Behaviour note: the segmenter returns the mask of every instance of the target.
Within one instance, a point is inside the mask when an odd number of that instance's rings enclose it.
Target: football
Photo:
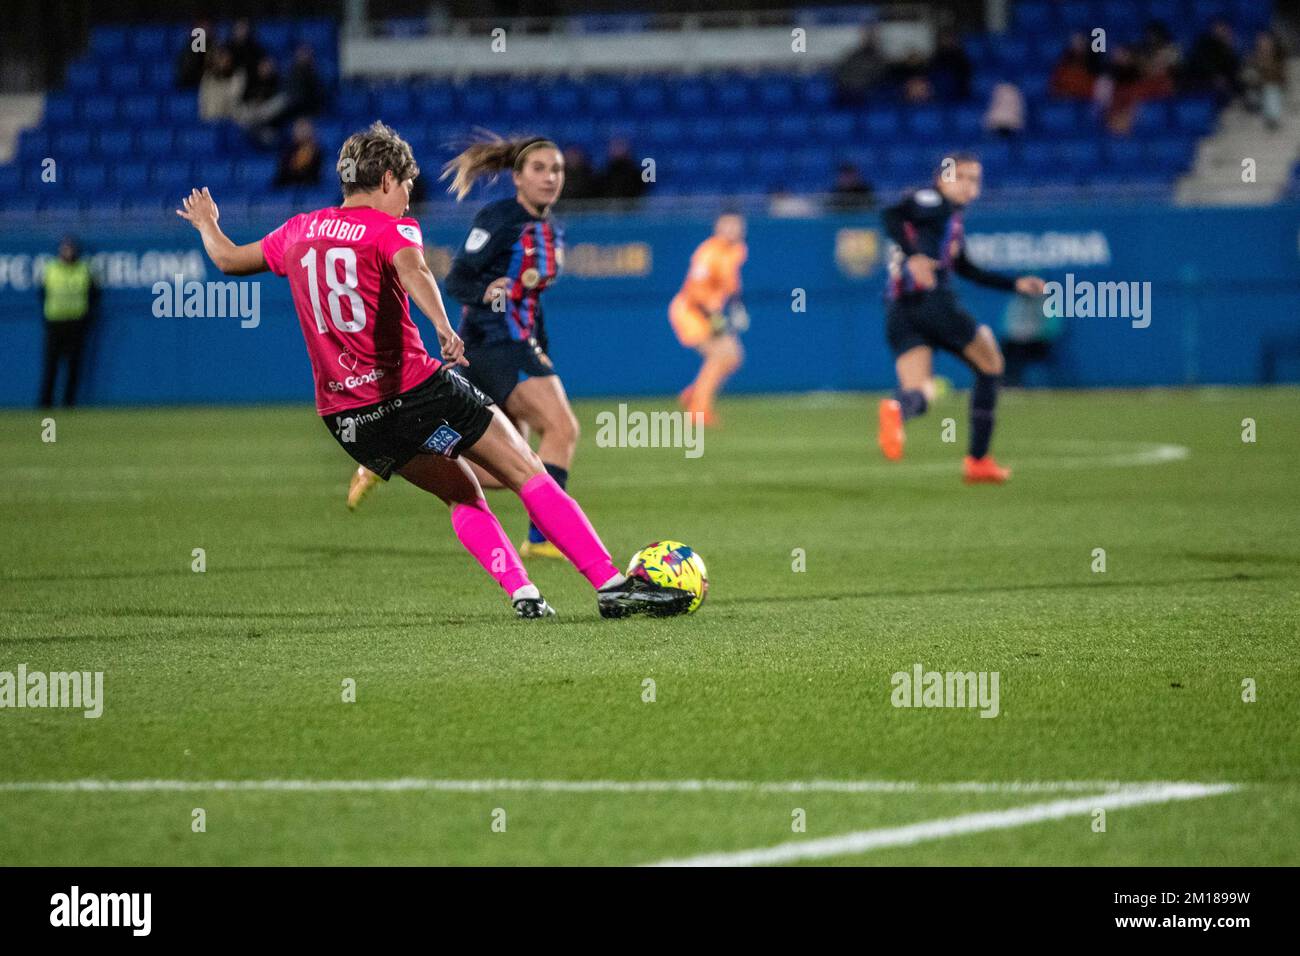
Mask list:
[[[634,554],[627,570],[627,575],[644,577],[662,586],[674,588],[689,592],[694,597],[684,613],[694,613],[702,603],[708,591],[708,579],[705,565],[701,556],[686,544],[674,541],[656,541]]]

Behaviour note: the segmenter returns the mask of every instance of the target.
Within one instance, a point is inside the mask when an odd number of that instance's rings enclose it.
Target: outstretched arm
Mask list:
[[[226,236],[219,227],[219,209],[205,186],[201,191],[195,188],[189,196],[183,199],[183,209],[176,210],[177,215],[189,222],[199,231],[206,251],[214,264],[222,273],[229,275],[248,275],[263,272],[269,268],[263,254],[260,241],[238,246]]]
[[[464,358],[464,343],[451,326],[445,311],[440,293],[433,275],[429,269],[420,250],[413,245],[397,251],[392,260],[402,286],[420,309],[433,322],[438,337],[443,360],[450,365],[469,365],[468,360]]]
[[[981,268],[969,259],[963,246],[953,263],[955,271],[964,278],[981,285],[1006,291],[1015,291],[1024,295],[1040,295],[1044,289],[1044,282],[1041,278],[1034,276],[1013,277]]]

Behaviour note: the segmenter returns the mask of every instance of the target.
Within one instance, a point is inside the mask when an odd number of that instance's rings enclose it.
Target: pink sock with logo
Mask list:
[[[562,489],[549,474],[542,473],[528,480],[520,490],[519,495],[533,523],[549,541],[553,543],[588,581],[597,588],[621,576],[610,560],[610,555],[577,502]]]
[[[519,588],[530,584],[519,555],[485,500],[480,498],[472,505],[457,503],[451,509],[451,523],[458,538],[464,546],[509,595],[513,595]]]

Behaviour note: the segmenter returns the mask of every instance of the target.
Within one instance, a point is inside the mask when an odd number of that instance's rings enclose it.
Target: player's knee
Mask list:
[[[920,385],[920,390],[925,399],[927,407],[934,404],[937,392],[935,381],[931,378],[926,380]]]
[[[984,366],[981,370],[987,375],[995,377],[1000,376],[1004,373],[1005,365],[1003,356],[999,349],[994,347],[991,353],[986,359]]]

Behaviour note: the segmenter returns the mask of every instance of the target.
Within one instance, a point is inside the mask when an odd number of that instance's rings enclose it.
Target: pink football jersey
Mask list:
[[[423,249],[419,225],[411,218],[394,218],[372,207],[329,207],[293,217],[261,240],[264,259],[275,274],[289,277],[292,295],[313,368],[318,412],[323,415],[380,402],[421,383],[442,365],[430,356],[411,317],[408,296],[400,284],[392,259],[403,248]]]

